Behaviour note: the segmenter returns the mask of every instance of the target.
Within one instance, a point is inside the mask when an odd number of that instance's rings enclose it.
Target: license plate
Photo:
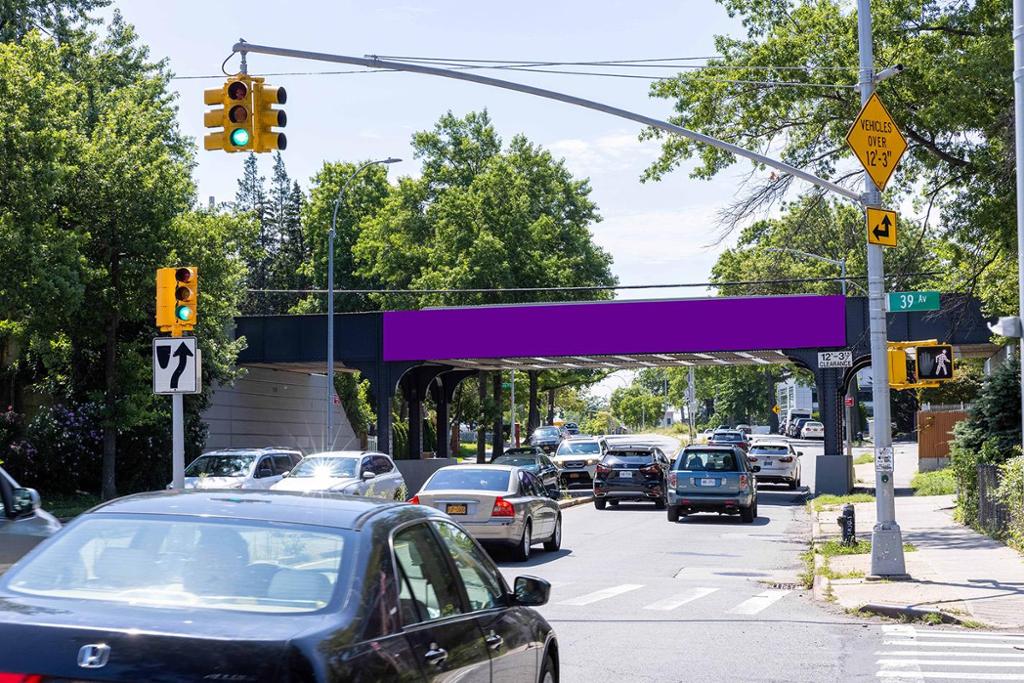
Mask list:
[[[633,477],[633,473],[629,471],[621,471],[623,472],[619,472],[618,477],[621,478],[631,478]]]
[[[703,478],[699,480],[701,486],[718,486],[718,480],[711,478]]]
[[[450,515],[467,515],[467,504],[446,504],[446,513]]]
[[[770,460],[765,460],[764,462],[764,466],[767,467],[772,467],[772,461]]]
[[[569,474],[569,477],[575,479],[575,478],[579,478],[581,477],[581,473],[575,472]]]

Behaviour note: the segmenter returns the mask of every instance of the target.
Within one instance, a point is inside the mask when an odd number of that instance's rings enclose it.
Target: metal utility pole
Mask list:
[[[1015,119],[1015,133],[1017,206],[1019,301],[1019,317],[1024,319],[1024,0],[1013,0],[1014,75]],[[1022,416],[1024,416],[1024,337],[1021,341],[1021,384]]]
[[[688,404],[688,421],[689,425],[690,445],[694,444],[696,440],[695,433],[695,409],[696,405],[695,384],[695,368],[691,365],[688,369],[687,404]]]
[[[390,164],[400,162],[402,159],[389,157],[385,159],[366,162],[349,175],[339,192],[334,205],[328,243],[327,312],[327,364],[326,409],[325,430],[323,442],[323,450],[327,451],[333,448],[334,443],[333,426],[334,372],[334,244],[336,234],[336,221],[340,205],[350,182],[365,169],[371,166],[379,164]]]
[[[874,417],[874,441],[876,472],[876,523],[872,532],[871,575],[882,577],[894,578],[906,576],[901,530],[895,519],[893,468],[883,471],[878,468],[884,464],[893,462],[892,453],[887,332],[884,298],[884,270],[883,247],[868,243],[867,250],[869,319]],[[858,26],[860,89],[862,104],[866,104],[873,92],[876,80],[874,69],[870,0],[858,0]],[[865,173],[864,205],[870,207],[879,207],[881,202],[880,192],[869,174]]]

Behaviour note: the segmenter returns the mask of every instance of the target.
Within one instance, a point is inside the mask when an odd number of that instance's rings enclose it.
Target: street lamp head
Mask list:
[[[389,164],[398,163],[402,161],[402,158],[389,157],[385,159],[380,163]]]

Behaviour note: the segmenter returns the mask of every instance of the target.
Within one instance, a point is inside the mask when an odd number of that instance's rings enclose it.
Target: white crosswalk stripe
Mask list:
[[[888,646],[875,652],[878,668],[875,676],[880,679],[911,680],[988,681],[1024,681],[1024,638],[1021,634],[981,633],[969,633],[950,630],[921,629],[907,625],[893,626],[883,626],[883,645]]]
[[[791,591],[785,590],[772,589],[763,592],[741,603],[727,612],[731,614],[746,615],[753,615],[759,613],[779,600]]]
[[[681,606],[707,596],[717,591],[717,588],[713,588],[697,587],[676,595],[667,598],[645,606],[643,609],[659,611],[671,611]]]
[[[642,584],[624,584],[607,588],[556,603],[556,604],[570,606],[581,606],[590,604],[642,588]]]

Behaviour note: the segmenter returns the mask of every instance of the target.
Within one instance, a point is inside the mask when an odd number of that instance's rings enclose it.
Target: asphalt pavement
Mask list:
[[[765,486],[760,490],[759,517],[754,524],[741,524],[736,516],[694,515],[672,525],[653,505],[624,503],[600,512],[588,504],[563,510],[563,541],[561,551],[547,554],[538,546],[529,563],[499,562],[509,581],[519,574],[537,574],[553,583],[551,602],[540,610],[556,630],[560,642],[563,682],[606,680],[637,681],[825,681],[874,680],[878,671],[875,654],[884,638],[879,625],[812,602],[810,592],[802,590],[796,577],[802,568],[799,554],[807,548],[809,521],[804,504],[807,490],[792,492],[782,487]]]

